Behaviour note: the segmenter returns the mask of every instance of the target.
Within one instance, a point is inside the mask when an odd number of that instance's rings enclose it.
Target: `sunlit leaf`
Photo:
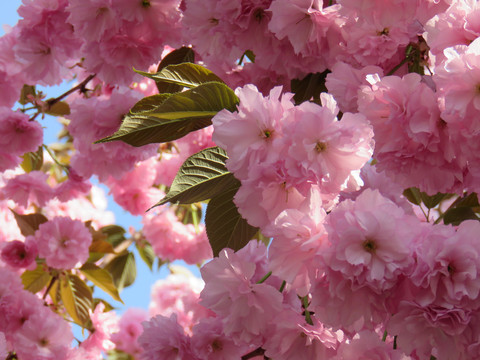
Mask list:
[[[91,307],[95,309],[98,304],[101,303],[105,306],[104,311],[104,312],[108,312],[115,309],[112,305],[103,299],[97,298],[93,298],[93,304],[94,305]]]
[[[142,244],[136,243],[136,247],[138,251],[140,256],[145,263],[149,268],[151,270],[153,269],[153,265],[156,257],[154,251],[152,247],[149,243],[145,242]]]
[[[200,65],[189,63],[182,63],[175,65],[170,65],[164,68],[155,74],[147,73],[149,72],[135,71],[138,73],[153,80],[171,83],[182,87],[193,88],[206,83],[213,82],[224,83],[221,79],[211,71]]]
[[[98,240],[93,241],[90,246],[89,248],[89,252],[94,253],[104,253],[102,254],[109,253],[115,253],[114,249],[111,243],[107,241],[100,239],[96,239]]]
[[[163,199],[154,206],[165,204],[166,202],[185,204],[189,204],[209,199],[234,186],[237,182],[233,175],[226,168],[225,163],[228,158],[226,152],[219,147],[213,147],[202,150],[198,153],[191,156],[184,162],[173,181],[169,191]]]
[[[52,277],[48,271],[45,271],[43,264],[38,264],[35,270],[28,270],[24,271],[21,277],[24,288],[32,293],[36,293],[40,291],[46,287]]]
[[[89,311],[92,307],[92,294],[91,290],[82,279],[75,275],[68,273],[63,277],[61,277],[60,286],[60,293],[63,305],[74,322],[82,326],[85,326],[89,319]]]
[[[134,105],[134,107],[130,110],[130,114],[143,114],[156,111],[172,94],[157,94],[150,96],[142,99]]]
[[[225,108],[231,111],[235,110],[238,99],[232,90],[224,84],[211,82],[181,93],[174,94],[167,99],[153,112],[138,114],[130,114],[126,115],[118,131],[112,135],[95,142],[99,143],[120,140],[133,146],[143,146],[152,143],[159,143],[172,141],[182,137],[193,131],[201,129],[211,124],[211,119],[219,111]]]
[[[159,72],[167,66],[189,62],[190,63],[195,63],[195,54],[191,47],[182,47],[172,51],[164,57],[158,66],[157,73]],[[173,93],[181,91],[184,87],[176,84],[163,81],[156,81],[156,86],[160,93]]]
[[[36,92],[35,86],[28,85],[24,84],[26,85],[23,85],[20,96],[19,103],[22,105],[26,105],[26,104],[31,102],[30,98],[29,100],[29,95],[35,96]]]
[[[36,152],[30,152],[26,153],[22,156],[23,160],[21,164],[22,169],[27,173],[35,170],[39,170],[42,168],[43,162],[43,148],[41,145]]]
[[[136,275],[136,269],[135,258],[133,254],[129,252],[125,251],[124,253],[116,257],[110,262],[105,266],[105,270],[109,271],[113,278],[113,281],[119,292],[125,287],[129,287],[135,281]]]
[[[117,289],[113,282],[113,278],[109,271],[103,269],[92,263],[86,263],[80,268],[80,272],[89,280],[95,285],[104,291],[108,294],[114,299],[123,303],[120,297]]]
[[[236,251],[244,247],[253,237],[257,233],[258,229],[248,224],[246,220],[239,214],[238,210],[233,201],[234,196],[238,190],[240,183],[238,182],[236,186],[226,191],[222,194],[212,198],[208,204],[205,219],[206,229],[209,240],[214,256],[218,256],[219,252],[223,249],[228,247]]]
[[[38,213],[23,215],[18,214],[14,210],[10,209],[14,215],[16,221],[19,228],[23,236],[35,235],[34,234],[37,229],[38,231],[39,225],[46,222],[49,220],[43,215]]]
[[[54,116],[62,116],[69,115],[70,113],[70,108],[68,103],[63,101],[60,101],[56,102],[48,108],[45,112],[47,114]]]

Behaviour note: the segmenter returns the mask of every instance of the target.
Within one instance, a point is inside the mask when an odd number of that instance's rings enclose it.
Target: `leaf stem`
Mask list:
[[[47,152],[53,160],[57,165],[64,169],[68,176],[69,172],[68,166],[65,165],[60,163],[53,152],[51,151],[47,145],[43,144],[43,147]]]
[[[254,358],[254,357],[264,355],[265,351],[263,348],[260,347],[256,349],[245,355],[241,357],[241,360],[246,360]]]
[[[260,284],[267,280],[272,274],[272,271],[269,272],[261,279],[256,283],[259,284]]]
[[[46,298],[46,297],[54,284],[57,279],[57,276],[53,276],[51,279],[49,284],[43,296],[42,295],[42,300],[45,300]]]
[[[313,325],[313,322],[309,311],[308,310],[308,296],[306,296],[302,298],[302,301],[305,314],[305,318],[306,322],[310,325]]]
[[[87,78],[77,85],[76,86],[57,97],[53,99],[47,100],[46,102],[49,108],[52,106],[56,103],[60,101],[64,98],[76,91],[79,90],[83,93],[86,89],[86,86],[89,81],[93,79],[96,75],[97,74],[92,74],[87,77]]]

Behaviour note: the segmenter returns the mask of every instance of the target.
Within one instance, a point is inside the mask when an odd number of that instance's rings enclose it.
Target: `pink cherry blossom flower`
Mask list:
[[[284,117],[293,107],[291,100],[293,94],[287,94],[281,95],[281,87],[273,88],[268,97],[264,97],[254,85],[247,85],[243,88],[237,88],[236,93],[240,100],[237,112],[232,113],[226,110],[220,111],[212,120],[214,130],[213,139],[216,144],[226,150],[229,156],[227,163],[227,168],[234,173],[237,178],[241,180],[246,179],[250,166],[261,163],[266,166],[277,160],[283,148],[278,140],[282,138],[283,129],[288,121]]]
[[[323,225],[326,215],[325,211],[318,205],[321,201],[320,195],[318,191],[312,190],[310,195],[300,209],[288,209],[282,212],[275,220],[274,226],[271,227],[271,231],[264,232],[274,238],[269,247],[269,263],[274,274],[289,283],[297,292],[301,296],[307,295],[311,283],[310,274],[311,270],[318,267],[318,263],[316,258],[327,241],[327,235]]]
[[[23,290],[23,285],[20,278],[13,272],[5,267],[0,267],[0,276],[2,280],[0,283],[0,300],[7,294],[15,293],[19,292]]]
[[[95,173],[102,182],[109,177],[120,178],[123,174],[132,169],[136,162],[153,157],[158,147],[154,144],[139,148],[135,148],[121,141],[97,144],[92,144],[97,140],[110,135],[117,131],[121,124],[123,117],[139,99],[140,95],[129,89],[122,88],[118,90],[114,90],[111,95],[104,95],[87,99],[77,97],[71,104],[71,114],[67,117],[72,120],[67,128],[73,137],[76,151],[71,160],[71,165],[78,175],[88,178]]]
[[[65,217],[56,217],[51,220],[40,225],[34,236],[39,250],[39,256],[45,259],[48,266],[59,269],[72,269],[86,262],[89,255],[89,247],[92,241],[92,235],[82,222],[77,220],[73,220]]]
[[[325,84],[330,94],[332,94],[337,102],[339,107],[342,112],[357,112],[357,94],[361,85],[368,85],[366,77],[369,74],[377,74],[383,78],[383,70],[377,66],[367,66],[357,69],[346,63],[337,61],[331,70],[332,72],[327,75]]]
[[[143,330],[141,322],[148,320],[148,315],[146,311],[142,309],[129,308],[122,316],[118,323],[119,331],[112,334],[111,337],[111,341],[115,344],[115,348],[136,357],[141,354],[142,350],[137,341]]]
[[[68,217],[76,220],[87,221],[92,221],[92,225],[97,228],[111,224],[115,222],[115,217],[112,211],[107,210],[107,198],[104,190],[96,186],[92,186],[88,197],[79,197],[66,202],[62,202],[57,199],[50,200],[44,208],[44,213],[48,218],[52,218],[58,216]]]
[[[467,46],[459,46],[445,50],[445,54],[447,58],[445,62],[436,67],[433,79],[444,102],[444,109],[441,114],[442,118],[448,125],[457,131],[468,133],[477,133],[480,129],[480,125],[475,120],[480,112],[480,94],[478,89],[478,85],[480,81],[480,40],[478,39]]]
[[[414,271],[409,278],[417,288],[415,297],[416,301],[422,305],[433,303],[446,307],[456,305],[465,309],[476,309],[480,305],[478,297],[480,290],[480,247],[476,239],[480,229],[480,224],[476,221],[468,220],[461,223],[456,231],[451,227],[441,226],[434,226],[423,240],[416,251],[416,265]]]
[[[118,332],[118,318],[115,312],[105,312],[105,306],[101,301],[95,308],[96,309],[91,313],[90,318],[92,322],[92,326],[93,330],[85,341],[82,342],[80,346],[88,352],[99,354],[106,351],[115,349],[115,345],[111,338],[113,333]]]
[[[431,53],[435,55],[435,62],[438,66],[445,60],[444,49],[457,45],[467,45],[480,36],[480,27],[477,21],[480,9],[478,2],[474,1],[453,1],[450,7],[443,12],[440,12],[426,23],[425,28],[426,31],[424,36],[430,49]]]
[[[27,207],[32,203],[42,208],[54,195],[54,191],[46,182],[48,175],[40,171],[32,171],[29,173],[16,175],[7,181],[6,185],[0,190],[4,197],[14,200],[19,206]]]
[[[42,301],[35,295],[22,289],[20,290],[11,290],[0,299],[0,325],[1,323],[0,330],[6,333],[8,340],[12,340],[17,331],[21,329],[25,322],[43,306]]]
[[[175,314],[172,314],[169,318],[159,315],[152,318],[148,321],[142,323],[144,330],[138,339],[139,344],[143,348],[143,352],[140,358],[144,360],[159,359],[171,360],[188,359],[196,359],[191,353],[190,344],[190,339],[185,334],[181,326],[177,323]]]
[[[26,268],[32,271],[36,266],[35,259],[38,253],[37,245],[36,245],[35,241],[28,241],[24,242],[16,240],[9,242],[2,248],[1,253],[1,259],[10,266],[17,268]]]
[[[63,320],[60,316],[54,313],[48,307],[39,306],[36,310],[25,322],[20,330],[14,334],[14,350],[17,352],[19,359],[28,359],[35,358],[49,360],[66,360],[67,356],[73,337],[69,324]]]
[[[339,339],[338,335],[313,318],[313,324],[308,324],[302,316],[292,311],[285,310],[278,317],[274,327],[273,335],[267,338],[266,342],[263,346],[266,350],[265,355],[271,358],[282,360],[297,358],[302,359],[331,359],[335,354]]]
[[[168,208],[161,212],[151,211],[144,216],[142,220],[143,226],[143,233],[148,242],[152,245],[156,255],[162,259],[172,261],[181,259],[190,264],[199,264],[205,260],[212,257],[211,249],[205,231],[204,225],[199,224],[197,232],[194,225],[181,223],[171,209]]]
[[[210,317],[212,318],[201,319],[200,322],[193,327],[193,334],[191,338],[192,348],[199,359],[211,359],[226,360],[240,357],[248,352],[248,345],[244,345],[240,346],[236,345],[232,338],[225,335],[223,329],[221,318],[215,317]]]
[[[398,277],[410,270],[413,262],[412,255],[413,241],[419,231],[420,222],[412,216],[405,215],[402,209],[384,197],[376,190],[367,189],[353,202],[347,199],[341,203],[328,215],[326,226],[330,247],[324,255],[326,265],[335,271],[339,271],[347,279],[353,281],[353,287],[367,286],[375,292],[379,293],[392,287],[396,284]]]
[[[151,293],[151,299],[149,307],[149,313],[152,317],[156,315],[169,316],[176,313],[178,323],[182,326],[184,330],[187,334],[191,334],[192,327],[201,319],[212,315],[211,311],[207,309],[199,304],[200,293],[204,285],[203,281],[191,275],[175,274],[168,275],[165,279],[159,280],[153,285]]]
[[[235,254],[232,249],[223,249],[219,256],[203,266],[201,270],[202,277],[205,281],[205,287],[201,294],[201,300],[200,304],[214,311],[218,316],[222,317],[225,334],[232,337],[237,344],[243,343],[260,345],[265,337],[266,332],[282,310],[282,296],[278,289],[266,283],[257,283],[251,280],[256,270],[256,264],[245,259],[241,250]]]
[[[413,354],[418,358],[427,358],[432,355],[440,360],[445,359],[466,359],[469,357],[463,357],[464,349],[461,343],[461,334],[467,326],[471,316],[469,312],[463,309],[454,307],[445,308],[432,305],[424,307],[412,302],[405,301],[400,303],[399,312],[395,314],[387,324],[387,332],[397,335],[397,347],[408,355]]]
[[[112,4],[112,0],[95,0],[86,2],[77,0],[70,0],[66,10],[69,13],[68,22],[74,26],[75,33],[79,34],[85,39],[89,41],[98,41],[114,32],[118,31],[121,25],[121,19],[114,10]],[[95,17],[91,15],[95,13]]]
[[[295,108],[295,121],[289,129],[291,145],[289,147],[286,165],[288,173],[293,177],[303,177],[307,179],[316,179],[324,193],[337,193],[341,190],[345,189],[353,171],[357,171],[370,159],[373,152],[373,132],[367,121],[362,115],[348,113],[344,114],[341,121],[337,121],[336,117],[338,110],[336,103],[330,95],[322,94],[322,101],[325,105],[321,107],[309,102],[305,102]]]
[[[82,42],[75,34],[72,27],[67,21],[68,13],[64,10],[68,2],[64,1],[37,2],[29,1],[19,8],[19,15],[23,17],[17,25],[20,29],[17,42],[14,47],[15,54],[17,61],[23,65],[23,69],[28,83],[39,83],[43,85],[50,85],[59,84],[61,80],[70,74],[69,66],[74,65],[77,60]]]
[[[54,188],[56,198],[63,202],[85,195],[89,192],[92,186],[89,180],[78,175],[73,168],[69,168],[68,174],[68,178],[64,181],[57,185],[55,189]]]
[[[380,79],[377,75],[371,78],[372,87],[364,86],[359,94],[358,104],[360,112],[365,115],[372,125],[375,133],[375,147],[374,158],[378,160],[377,168],[381,171],[385,171],[395,181],[406,188],[415,186],[430,194],[434,194],[438,192],[452,192],[456,191],[462,178],[461,162],[452,155],[449,137],[442,123],[435,93],[422,80],[421,76],[411,72],[402,78],[395,76],[390,76]]]

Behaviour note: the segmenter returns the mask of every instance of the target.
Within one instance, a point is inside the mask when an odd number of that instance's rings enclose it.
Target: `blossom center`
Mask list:
[[[106,7],[102,7],[98,9],[97,8],[96,14],[96,18],[98,18],[107,12],[108,12],[108,8]]]
[[[389,35],[389,29],[390,28],[386,27],[382,30],[377,32],[377,35],[380,36],[384,35],[387,36]]]
[[[48,345],[49,341],[48,343],[48,339],[42,338],[39,342],[40,346],[44,347]]]
[[[214,25],[218,25],[219,24],[219,20],[215,18],[211,18],[210,17],[209,22]]]
[[[377,246],[374,240],[370,239],[367,238],[363,243],[362,245],[365,250],[370,253],[375,253]]]
[[[263,131],[262,135],[265,139],[269,139],[272,136],[273,132],[272,130],[267,129]]]
[[[451,276],[454,275],[456,269],[455,269],[454,265],[450,263],[447,267],[448,272]]]
[[[261,22],[265,16],[265,14],[264,9],[258,8],[260,9],[256,9],[253,13],[253,16],[257,22]]]
[[[327,144],[324,142],[318,141],[315,146],[315,150],[319,153],[326,151],[327,147]]]
[[[212,348],[214,351],[218,351],[223,349],[223,346],[220,340],[216,339],[215,339],[212,344]]]
[[[151,6],[151,4],[149,0],[142,0],[142,7],[143,7],[147,8]]]

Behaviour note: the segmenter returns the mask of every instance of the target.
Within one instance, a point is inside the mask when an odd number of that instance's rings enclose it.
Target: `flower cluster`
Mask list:
[[[325,359],[464,360],[480,358],[480,204],[480,4],[473,0],[217,0],[24,0],[18,10],[21,20],[0,39],[0,350],[0,359],[97,360],[107,353],[113,357],[137,359],[235,359],[262,356],[274,359]],[[134,251],[152,268],[156,260],[167,264],[172,274],[153,285],[149,310],[131,309],[118,318],[106,301],[93,298],[94,285],[120,301],[120,291],[134,282]],[[102,191],[91,183],[92,177],[108,188],[115,202],[132,215],[141,217],[142,229],[126,229],[114,224]],[[44,144],[45,115],[61,116],[60,143]],[[33,85],[49,86],[76,79],[72,90],[50,100]],[[158,74],[164,66],[195,60],[219,75],[225,84],[193,65],[183,64],[188,70]],[[202,280],[182,272],[171,263],[177,260],[201,266]],[[65,319],[88,330],[80,345],[72,346],[72,330]],[[233,226],[224,216],[212,230],[212,216],[235,213]],[[204,161],[215,164],[205,170],[195,154],[213,154]],[[156,73],[144,81],[131,67]],[[152,208],[165,195],[173,205]],[[195,202],[206,199],[212,195],[207,209]]]

